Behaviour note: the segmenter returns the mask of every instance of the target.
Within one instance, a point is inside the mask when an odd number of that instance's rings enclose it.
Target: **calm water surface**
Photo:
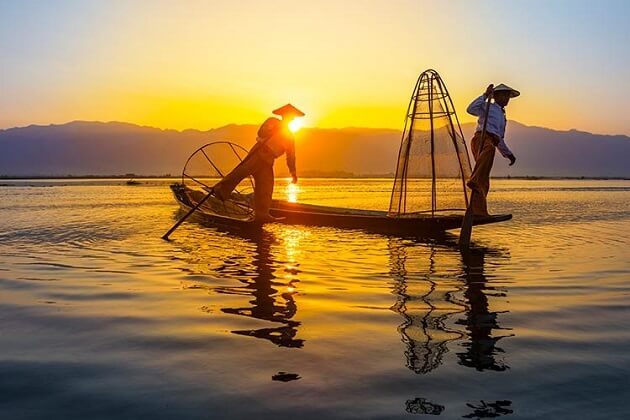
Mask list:
[[[54,418],[407,418],[630,418],[630,181],[494,181],[490,210],[514,213],[514,221],[474,229],[475,251],[464,257],[456,249],[456,233],[439,240],[392,237],[358,231],[268,224],[260,234],[249,235],[186,223],[166,242],[159,237],[173,223],[177,208],[165,181],[153,180],[139,186],[127,186],[115,181],[22,181],[0,188],[0,415],[3,419]],[[287,191],[286,180],[278,180],[275,194],[317,204],[386,209],[391,180],[305,180],[298,191]]]

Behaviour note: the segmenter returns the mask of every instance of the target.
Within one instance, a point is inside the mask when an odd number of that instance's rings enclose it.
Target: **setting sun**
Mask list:
[[[289,124],[289,130],[294,133],[295,133],[300,130],[301,127],[302,129],[303,123],[303,119],[301,118],[294,118]]]

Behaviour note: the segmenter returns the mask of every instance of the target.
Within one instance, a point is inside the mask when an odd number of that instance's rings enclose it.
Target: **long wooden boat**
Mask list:
[[[428,213],[421,213],[413,216],[399,217],[391,217],[384,211],[367,210],[324,206],[300,203],[294,203],[281,200],[273,200],[271,211],[272,216],[284,218],[278,223],[360,229],[378,232],[392,233],[410,235],[430,235],[461,227],[463,214],[432,215]],[[256,223],[246,217],[230,217],[208,211],[202,207],[196,213],[196,217],[210,223],[237,227],[250,228],[256,227]],[[170,186],[180,206],[187,211],[204,197],[204,191],[187,188],[181,184],[177,183]],[[496,223],[512,219],[512,214],[504,214],[474,218],[474,225],[480,225]]]

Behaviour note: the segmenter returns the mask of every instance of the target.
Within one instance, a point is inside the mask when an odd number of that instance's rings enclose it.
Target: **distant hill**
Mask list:
[[[132,173],[144,175],[179,174],[186,159],[196,148],[208,142],[220,140],[229,140],[249,148],[253,143],[257,127],[253,125],[231,125],[207,131],[191,130],[166,130],[117,122],[92,122],[77,121],[65,124],[42,126],[32,126],[0,130],[0,176],[24,176],[109,175]],[[526,126],[511,120],[505,139],[518,158],[517,165],[508,169],[506,160],[496,156],[494,176],[510,176],[630,177],[630,136],[599,135],[572,130],[562,131]],[[298,171],[304,175],[328,175],[352,173],[358,175],[394,173],[401,133],[397,130],[356,128],[328,129],[313,129],[299,131],[297,144]],[[280,176],[286,174],[284,162],[278,162],[275,169]],[[468,140],[474,128],[472,124],[466,124],[462,127]]]

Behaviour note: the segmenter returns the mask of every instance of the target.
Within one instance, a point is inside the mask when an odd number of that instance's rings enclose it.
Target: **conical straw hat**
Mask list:
[[[520,95],[520,92],[502,83],[494,87],[494,92],[501,91],[509,91],[510,93],[510,97],[512,98],[516,97]]]
[[[302,117],[306,115],[301,111],[292,105],[291,104],[287,104],[283,106],[272,111],[273,114],[283,116],[291,116]]]

